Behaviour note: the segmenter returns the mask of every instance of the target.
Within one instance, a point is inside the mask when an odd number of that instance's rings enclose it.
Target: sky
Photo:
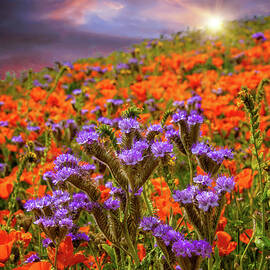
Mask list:
[[[79,58],[84,58],[93,56],[106,55],[116,50],[124,49],[145,39],[158,37],[162,34],[168,34],[183,30],[188,26],[192,28],[204,25],[208,18],[214,14],[221,15],[226,20],[231,20],[263,15],[270,15],[270,0],[264,0],[0,0],[0,79],[3,79],[7,71],[21,72],[30,68],[37,71],[46,66],[53,66],[54,61],[73,61]]]

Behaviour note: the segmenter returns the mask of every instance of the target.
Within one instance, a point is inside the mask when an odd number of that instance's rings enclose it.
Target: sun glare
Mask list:
[[[207,23],[207,27],[211,30],[213,31],[217,31],[221,29],[222,27],[223,21],[221,17],[217,16],[212,16],[214,17],[210,17]]]

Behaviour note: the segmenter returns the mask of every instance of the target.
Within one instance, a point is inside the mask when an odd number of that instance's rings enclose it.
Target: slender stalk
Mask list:
[[[56,244],[55,254],[54,267],[56,270],[57,268],[57,258],[59,247],[59,243]]]
[[[243,260],[248,249],[255,236],[256,228],[256,222],[254,217],[253,219],[253,232],[248,244],[247,245],[241,257],[240,258],[240,269],[243,270],[244,270],[243,265]]]
[[[124,221],[124,228],[125,236],[127,243],[129,249],[131,254],[132,254],[132,258],[134,259],[136,267],[137,266],[138,266],[140,262],[138,255],[134,247],[129,235],[128,227],[127,223],[128,215],[128,208],[130,200],[129,199],[129,192],[126,192],[126,198],[127,198],[123,223]]]

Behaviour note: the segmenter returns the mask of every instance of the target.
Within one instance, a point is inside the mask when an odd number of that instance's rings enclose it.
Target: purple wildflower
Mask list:
[[[37,253],[36,253],[34,254],[33,254],[29,257],[26,259],[24,263],[31,263],[40,261],[40,259]]]
[[[130,133],[132,129],[139,129],[139,125],[138,121],[132,118],[124,118],[124,119],[119,121],[118,125],[122,132],[126,133]]]
[[[173,145],[167,142],[157,142],[159,141],[155,142],[151,145],[151,150],[155,157],[164,157],[167,153],[171,153],[173,150]]]
[[[42,242],[43,247],[47,248],[52,242],[53,241],[49,238],[45,238]]]
[[[77,135],[77,136],[76,140],[78,144],[82,145],[87,144],[91,144],[95,141],[98,141],[99,136],[96,132],[92,132],[84,131],[84,130],[80,132]]]
[[[177,202],[182,202],[183,204],[192,203],[194,199],[194,198],[198,191],[198,187],[196,186],[190,186],[185,189],[180,191],[180,190],[175,191],[173,195],[173,199]]]
[[[231,177],[221,176],[217,178],[216,183],[215,189],[218,193],[225,192],[231,192],[235,185],[235,182],[233,177]]]
[[[8,121],[0,121],[0,127],[7,127],[8,125]]]
[[[67,167],[63,167],[62,169],[57,172],[55,178],[52,182],[56,185],[57,183],[66,181],[69,177],[74,176],[78,176],[79,174],[78,170],[71,168]]]
[[[21,136],[20,135],[18,136],[13,136],[11,140],[13,143],[23,143],[24,142]]]
[[[172,121],[170,122],[178,123],[180,121],[186,121],[187,119],[187,112],[185,111],[180,111],[172,115]]]
[[[143,160],[144,157],[143,157],[141,152],[135,149],[129,149],[131,150],[126,150],[122,151],[122,153],[117,156],[127,165],[134,165]]]
[[[149,231],[153,230],[153,229],[156,225],[160,224],[160,220],[155,217],[143,217],[143,218],[140,223],[140,227],[145,231]]]
[[[211,186],[212,182],[212,179],[207,175],[199,175],[195,177],[194,176],[193,180],[195,183],[200,184],[207,186]]]
[[[203,117],[201,115],[193,113],[193,115],[192,113],[189,117],[188,115],[188,118],[187,122],[190,126],[198,124],[202,124],[203,122]]]
[[[133,150],[134,149],[141,152],[145,150],[149,147],[148,143],[145,141],[136,141],[133,146]]]
[[[120,201],[118,200],[116,200],[111,197],[104,202],[104,207],[109,210],[115,210],[119,208],[120,206]]]
[[[188,242],[190,241],[180,239],[176,242],[173,243],[172,248],[173,252],[177,255],[176,256],[188,257],[192,257],[192,253],[193,253],[195,248],[192,242]]]
[[[208,242],[204,240],[194,240],[193,242],[194,248],[194,252],[195,254],[204,258],[206,257],[210,258],[211,256],[212,251],[212,247],[209,242]]]
[[[191,151],[194,155],[202,155],[207,153],[211,150],[210,146],[209,146],[202,142],[200,143],[199,141],[198,143],[192,146]]]
[[[199,205],[197,206],[201,209],[206,212],[207,210],[208,212],[209,207],[213,207],[218,206],[218,202],[219,198],[217,194],[212,192],[213,191],[202,191],[201,193],[196,196],[196,200],[197,200]]]
[[[74,156],[70,154],[62,154],[58,156],[57,157],[54,161],[55,166],[55,170],[58,170],[64,167],[64,166],[74,168],[78,166],[79,159]]]
[[[157,132],[162,133],[163,131],[163,129],[160,124],[157,124],[149,126],[147,130],[147,134],[151,132]]]

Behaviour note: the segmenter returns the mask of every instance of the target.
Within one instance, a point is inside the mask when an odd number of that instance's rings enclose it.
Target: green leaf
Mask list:
[[[219,251],[216,245],[215,250],[215,256],[214,254],[215,261],[213,266],[213,270],[219,270],[221,269],[220,264],[221,264],[221,260],[219,255]]]
[[[102,244],[102,247],[107,253],[110,257],[112,262],[114,263],[112,264],[116,264],[116,260],[114,251],[113,247],[106,244]]]
[[[263,235],[259,234],[255,237],[255,244],[257,248],[261,250],[264,249],[268,251],[270,251],[270,239],[267,237]]]

